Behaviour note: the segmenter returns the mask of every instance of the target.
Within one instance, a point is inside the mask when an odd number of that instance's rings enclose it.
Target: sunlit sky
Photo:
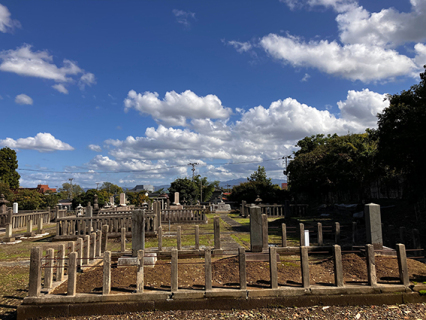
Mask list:
[[[268,177],[284,180],[282,157],[292,154],[299,139],[318,133],[360,133],[377,125],[376,115],[387,106],[386,95],[398,93],[416,83],[426,61],[426,0],[385,0],[363,1],[338,0],[204,1],[35,1],[4,1],[0,3],[0,147],[7,146],[17,151],[21,186],[33,187],[41,183],[59,187],[70,178],[83,187],[96,187],[96,182],[109,181],[128,188],[138,184],[161,185],[192,174],[190,163],[197,163],[196,172],[213,180],[224,181],[248,176],[260,165],[265,166]]]

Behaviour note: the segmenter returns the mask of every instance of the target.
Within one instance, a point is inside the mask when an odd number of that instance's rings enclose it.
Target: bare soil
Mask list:
[[[179,289],[204,290],[204,259],[179,259],[178,271]],[[226,257],[212,262],[212,276],[214,288],[239,288],[239,282],[238,261],[236,257]],[[159,260],[153,268],[144,267],[145,291],[170,291],[170,261]],[[367,268],[365,258],[352,253],[342,255],[344,278],[346,285],[367,283]],[[302,286],[300,267],[300,261],[294,256],[282,256],[278,265],[278,282],[280,286],[297,287]],[[334,284],[334,264],[332,258],[316,257],[310,257],[310,276],[311,284],[329,286]],[[113,267],[111,293],[130,293],[136,290],[136,266]],[[77,293],[98,293],[102,291],[102,265],[84,268],[77,278]],[[262,262],[248,261],[246,264],[248,288],[257,289],[268,288],[270,284],[269,273],[269,262]],[[386,284],[399,283],[399,274],[397,261],[395,257],[377,256],[376,261],[378,283]],[[426,282],[426,265],[413,259],[408,259],[409,278],[413,282]],[[52,294],[65,294],[67,289],[66,281],[54,290]]]

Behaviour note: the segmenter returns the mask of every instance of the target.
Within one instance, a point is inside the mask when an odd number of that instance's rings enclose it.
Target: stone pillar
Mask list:
[[[220,231],[220,217],[216,216],[214,218],[214,249],[216,250],[221,249]]]
[[[240,212],[240,216],[247,217],[246,210],[245,205],[246,207],[246,201],[243,200],[241,206]]]
[[[162,227],[161,226],[159,227],[158,228],[157,234],[158,238],[158,250],[161,251],[162,251]]]
[[[121,251],[123,254],[126,250],[126,228],[122,227],[124,228],[121,228]]]
[[[281,226],[282,228],[281,227],[282,235],[282,247],[287,247],[287,237],[286,224],[284,223],[283,222]]]
[[[262,227],[261,208],[257,206],[252,206],[249,208],[250,214],[250,247],[252,252],[262,252],[263,244],[263,237],[262,233],[263,231]]]
[[[137,288],[137,293],[143,293],[144,291],[144,250],[139,250],[138,253],[138,261],[137,280],[136,286]]]
[[[82,238],[78,238],[77,241],[76,247],[77,257],[77,265],[80,270],[80,268],[83,262],[83,251],[84,243]]]
[[[72,252],[69,256],[68,271],[68,280],[67,295],[71,296],[75,296],[76,292],[77,278],[77,261],[76,263],[77,258],[77,254],[76,252]]]
[[[181,239],[181,226],[178,226],[177,229],[177,250],[182,250]]]
[[[177,292],[178,288],[178,253],[177,249],[173,248],[171,252],[171,292]]]
[[[57,266],[56,281],[62,281],[64,278],[64,268],[65,250],[65,246],[64,244],[60,244],[59,246],[58,244],[57,259]]]
[[[262,214],[262,250],[264,251],[268,251],[268,218],[267,214]]]
[[[305,246],[305,238],[304,225],[303,223],[299,223],[299,227],[300,239],[300,247]]]
[[[339,222],[335,222],[335,244],[339,244],[340,242],[340,224]]]
[[[212,268],[211,253],[210,249],[205,249],[205,290],[208,291],[212,290]]]
[[[96,233],[97,244],[96,245],[96,257],[100,257],[101,255],[102,238],[102,232],[101,230],[97,230]]]
[[[91,233],[90,238],[90,259],[91,263],[93,263],[95,258],[96,250],[96,233]]]
[[[376,272],[375,259],[374,246],[371,244],[367,244],[365,249],[366,251],[367,269],[368,281],[368,285],[373,286],[377,286],[377,276]]]
[[[111,290],[111,251],[105,251],[104,255],[103,268],[103,288],[102,293],[103,295],[110,294]]]
[[[38,222],[38,229],[37,234],[43,234],[43,218],[44,217],[40,216]]]
[[[244,290],[247,288],[246,273],[246,260],[245,249],[242,247],[240,247],[239,249],[238,247],[239,265],[239,275],[240,285],[240,289]]]
[[[56,206],[55,209],[55,220],[56,222],[59,217],[60,219],[59,212],[59,206]]]
[[[33,236],[33,220],[31,219],[30,218],[27,222],[27,236],[29,237]]]
[[[322,223],[318,222],[317,225],[317,238],[318,246],[323,246],[324,242],[323,244],[323,232]]]
[[[180,205],[179,200],[179,192],[175,192],[174,196],[174,200],[173,204],[176,205]]]
[[[31,250],[30,260],[29,283],[29,288],[28,293],[29,297],[36,297],[40,296],[41,290],[41,267],[42,251],[41,247],[33,247]]]
[[[408,286],[409,284],[409,277],[407,264],[406,253],[405,245],[403,244],[397,244],[396,247],[398,263],[399,271],[399,275],[401,282],[404,286]]]
[[[335,285],[338,287],[342,287],[344,286],[343,281],[343,271],[342,260],[341,247],[338,245],[334,245],[333,248],[334,268],[335,281]]]
[[[71,242],[68,242],[68,247],[69,253],[74,252],[75,250],[75,243],[73,241],[69,241]]]
[[[85,235],[84,237],[83,250],[83,260],[82,265],[89,265],[90,247],[90,237],[89,235]]]
[[[371,203],[365,205],[364,212],[365,217],[366,229],[367,243],[373,245],[375,250],[381,250],[383,247],[382,231],[381,226],[381,222],[380,205]]]
[[[109,230],[109,226],[107,225],[103,225],[102,228],[102,238],[101,253],[105,252],[107,250],[108,234]]]
[[[45,251],[47,252],[46,259],[45,270],[44,283],[44,288],[51,289],[52,287],[53,281],[53,277],[54,257],[54,249],[50,248]]]
[[[126,203],[126,194],[124,193],[120,193],[120,206],[124,206],[128,205]]]
[[[278,282],[277,263],[277,252],[276,247],[270,247],[269,250],[269,258],[270,272],[270,276],[271,288],[273,289],[277,289],[278,287]]]
[[[302,246],[301,245],[300,250],[301,266],[302,280],[302,284],[303,288],[309,288],[310,286],[309,264],[308,247]]]
[[[144,250],[145,248],[145,212],[142,210],[136,210],[132,212],[132,255],[133,257],[137,257],[137,252],[140,250]]]
[[[11,242],[15,241],[15,238],[13,236],[13,231],[12,224],[6,224],[5,228],[6,230],[5,237],[3,239],[4,242]]]
[[[195,227],[195,250],[199,250],[199,227],[197,224]]]

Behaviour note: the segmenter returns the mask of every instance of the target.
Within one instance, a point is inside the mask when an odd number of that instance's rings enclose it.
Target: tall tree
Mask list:
[[[426,157],[426,149],[424,146],[426,139],[426,72],[420,74],[420,83],[412,86],[409,90],[404,90],[400,94],[388,95],[390,105],[379,114],[378,127],[376,132],[379,143],[378,148],[379,156],[383,163],[391,168],[402,174],[406,183],[405,191],[407,196],[414,198],[424,197],[426,192],[426,168],[424,164]]]
[[[207,177],[201,177],[200,175],[196,175],[194,180],[197,185],[202,191],[202,200],[205,202],[209,201],[215,189],[219,187],[219,181],[215,181],[211,182],[208,181]]]
[[[247,178],[248,181],[253,182],[259,182],[271,184],[271,179],[267,177],[265,168],[262,166],[258,166],[258,169]]]
[[[20,176],[16,170],[18,169],[18,163],[16,153],[16,151],[11,149],[7,147],[3,147],[5,148],[0,149],[0,178],[1,182],[8,184],[11,189],[15,189],[19,188],[19,182]]]
[[[59,188],[60,198],[63,199],[67,198],[69,199],[74,198],[84,193],[84,189],[82,187],[77,184],[63,183],[61,188]]]
[[[171,200],[174,201],[174,194],[175,192],[179,192],[179,200],[181,204],[184,199],[190,203],[195,203],[196,200],[199,199],[199,187],[196,182],[191,179],[185,178],[179,178],[174,181],[171,184],[169,191],[173,199]]]
[[[123,192],[123,189],[117,185],[114,184],[109,182],[104,182],[101,187],[100,189],[103,190],[107,191],[109,195],[118,195]]]

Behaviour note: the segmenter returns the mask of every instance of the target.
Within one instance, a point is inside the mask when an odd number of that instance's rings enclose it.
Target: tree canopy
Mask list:
[[[16,153],[16,151],[11,149],[7,147],[3,147],[5,148],[0,149],[0,178],[1,182],[8,184],[11,189],[15,189],[19,188],[19,184],[20,174],[16,171],[18,168],[18,163]]]
[[[175,192],[179,192],[179,201],[181,204],[184,199],[190,203],[195,203],[198,198],[199,200],[199,187],[196,182],[191,179],[185,178],[179,178],[172,182],[170,188],[169,186],[169,190],[171,197],[171,201],[174,201],[174,194]]]
[[[64,183],[63,183],[61,188],[57,189],[60,194],[60,198],[63,199],[68,199],[75,198],[84,193],[84,189],[80,186],[78,184]]]
[[[100,189],[103,190],[107,191],[109,195],[118,195],[121,193],[123,193],[123,189],[117,185],[114,184],[109,182],[103,182]]]

